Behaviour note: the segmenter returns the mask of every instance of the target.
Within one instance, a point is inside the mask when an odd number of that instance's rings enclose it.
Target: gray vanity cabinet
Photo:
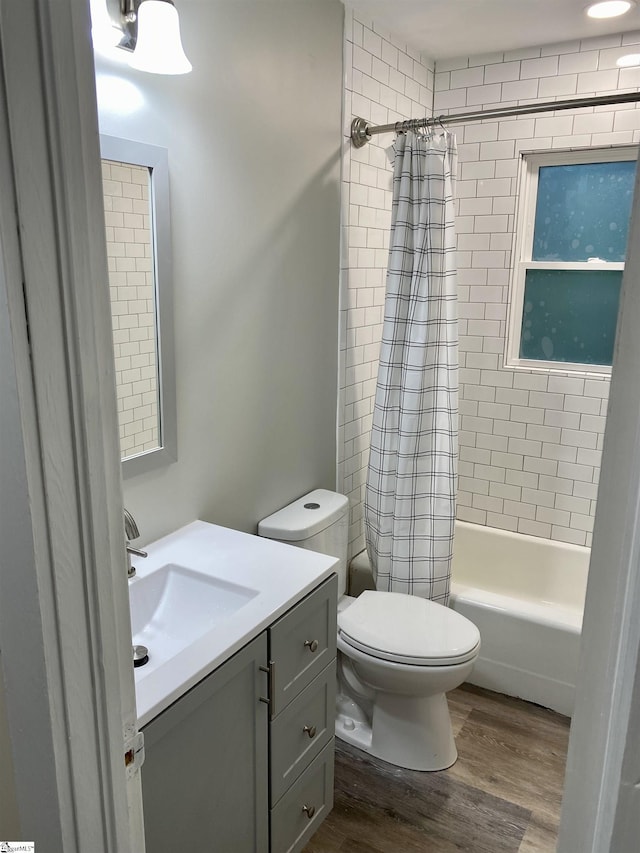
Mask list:
[[[144,727],[145,762],[141,771],[147,853],[167,853],[185,849],[206,853],[299,853],[333,806],[333,787],[336,660],[337,578],[334,574],[288,611],[270,627]]]
[[[156,718],[144,728],[145,760],[142,770],[142,786],[147,853],[165,853],[191,850],[203,853],[265,853],[269,850],[268,776],[268,706],[259,698],[266,695],[266,676],[259,668],[267,665],[267,636],[265,631]]]
[[[271,853],[299,853],[333,806],[337,612],[337,576],[333,575],[269,628],[269,651],[271,672],[270,771],[270,812]]]

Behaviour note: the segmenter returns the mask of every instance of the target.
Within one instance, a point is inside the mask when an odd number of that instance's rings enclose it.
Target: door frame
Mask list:
[[[603,853],[637,849],[640,818],[640,583],[640,358],[640,171],[636,180],[626,263],[623,279],[587,589],[575,707],[570,737],[558,847],[559,853]]]
[[[144,845],[139,764],[142,753],[127,768],[124,754],[138,742],[131,648],[115,387],[93,62],[88,3],[75,0],[0,0],[0,222],[0,391],[0,448],[2,568],[0,572],[0,641],[3,685],[21,839],[36,841],[36,850],[142,853]]]

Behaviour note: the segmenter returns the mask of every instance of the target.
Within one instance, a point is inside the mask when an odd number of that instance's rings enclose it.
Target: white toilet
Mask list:
[[[457,755],[445,693],[461,684],[471,672],[480,647],[480,632],[467,618],[440,604],[409,595],[367,590],[357,598],[347,597],[348,498],[333,492],[318,488],[260,522],[258,528],[259,535],[338,557],[338,684],[336,736],[392,764],[409,769],[428,771],[445,769],[455,762]]]

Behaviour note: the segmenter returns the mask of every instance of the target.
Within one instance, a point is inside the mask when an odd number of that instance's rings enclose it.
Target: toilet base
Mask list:
[[[374,704],[371,725],[362,713],[351,714],[347,703],[338,704],[335,731],[338,738],[370,754],[396,766],[419,771],[434,771],[443,770],[453,765],[457,758],[457,754],[446,697],[444,693],[423,697],[410,697],[379,693]]]

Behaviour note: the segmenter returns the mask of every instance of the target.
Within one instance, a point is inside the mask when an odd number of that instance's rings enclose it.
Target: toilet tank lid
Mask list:
[[[335,522],[348,510],[348,498],[341,494],[323,489],[316,489],[300,498],[259,522],[258,527],[258,534],[264,537],[293,542],[303,540],[320,532]]]

